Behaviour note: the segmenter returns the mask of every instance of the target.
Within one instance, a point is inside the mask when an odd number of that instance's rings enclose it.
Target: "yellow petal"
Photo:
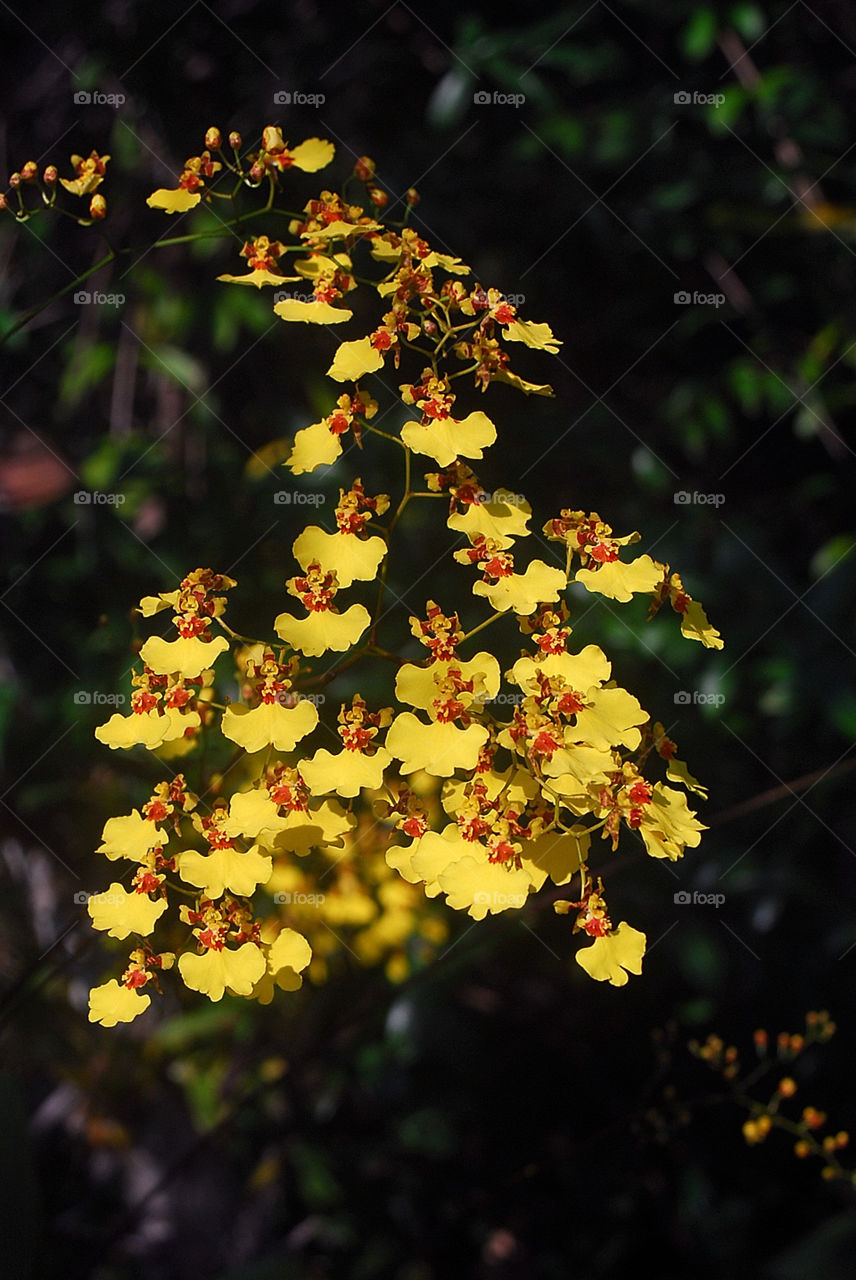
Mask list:
[[[158,189],[147,198],[146,203],[149,207],[162,210],[170,214],[178,212],[183,213],[199,204],[202,198],[200,192],[190,192],[183,188],[175,189]]]
[[[134,809],[131,814],[112,818],[107,821],[102,831],[102,843],[96,852],[104,855],[111,860],[122,857],[140,863],[150,850],[165,845],[169,837],[156,824],[143,817],[138,810]]]
[[[401,772],[405,774],[423,770],[435,777],[450,777],[458,767],[469,771],[475,769],[480,751],[489,737],[489,731],[483,726],[471,723],[465,730],[451,723],[434,722],[426,724],[410,712],[404,712],[394,720],[387,733],[386,746],[393,756],[402,761]]]
[[[570,690],[585,691],[608,680],[611,672],[611,664],[601,649],[592,643],[578,653],[563,652],[539,654],[533,657],[527,656],[520,658],[512,668],[512,678],[525,692],[538,693],[537,672],[541,673],[551,680],[562,678]]]
[[[124,716],[114,713],[107,722],[97,727],[94,732],[95,738],[112,749],[127,749],[135,745],[142,745],[151,750],[164,742],[172,727],[172,722],[165,716],[161,716],[156,708],[149,712]]]
[[[354,381],[371,372],[375,372],[383,367],[383,355],[372,346],[369,337],[344,342],[338,349],[333,362],[327,372],[328,376],[338,381]]]
[[[251,710],[240,704],[230,704],[224,713],[221,723],[221,730],[224,736],[242,747],[251,754],[271,745],[278,750],[287,752],[293,750],[297,742],[310,733],[318,724],[318,713],[315,705],[307,700],[301,700],[293,707],[286,707],[278,703],[262,704]]]
[[[338,586],[342,588],[348,587],[355,581],[369,581],[375,578],[381,561],[386,553],[386,542],[379,536],[364,538],[344,532],[329,533],[317,526],[308,526],[293,543],[293,554],[304,571],[316,560],[324,571],[336,570]]]
[[[255,984],[262,976],[266,969],[265,959],[259,947],[247,941],[236,950],[225,947],[220,951],[208,950],[201,956],[186,952],[179,957],[178,966],[182,978],[188,988],[201,992],[215,1002],[221,999],[227,987],[237,995],[250,996]]]
[[[306,938],[292,928],[283,928],[271,946],[268,955],[268,969],[274,975],[284,968],[289,968],[298,973],[307,967],[312,957],[312,950]]]
[[[354,604],[342,613],[326,610],[313,611],[303,618],[297,618],[285,611],[275,619],[274,628],[278,636],[288,645],[307,656],[320,656],[327,652],[345,652],[352,647],[371,623],[371,617],[367,609],[361,604]]]
[[[262,833],[268,831],[274,832],[284,827],[284,819],[280,819],[278,807],[271,798],[266,787],[251,789],[245,792],[232,794],[229,804],[229,816],[223,825],[224,834],[231,838],[244,836],[254,840]]]
[[[329,165],[335,154],[335,146],[328,140],[314,137],[307,139],[288,152],[294,166],[308,173],[315,172]]]
[[[305,238],[312,241],[327,240],[356,235],[363,235],[383,229],[380,224],[370,219],[355,224],[342,219],[338,219],[332,222],[303,233]]]
[[[537,384],[527,381],[515,374],[508,367],[492,372],[491,381],[497,381],[506,383],[528,395],[554,396],[554,392],[551,384]]]
[[[408,447],[417,453],[429,456],[437,461],[440,466],[447,466],[458,457],[482,459],[484,449],[496,442],[496,427],[482,411],[476,411],[459,421],[449,418],[433,420],[424,425],[411,420],[402,427],[401,438]]]
[[[613,932],[595,940],[592,945],[577,952],[576,960],[591,977],[598,981],[607,981],[616,986],[626,985],[629,973],[641,974],[643,957],[646,947],[646,935],[622,921]]]
[[[151,934],[158,919],[167,908],[167,899],[151,900],[147,894],[126,891],[119,882],[113,882],[104,893],[90,895],[87,905],[87,910],[96,929],[108,931],[108,936],[122,940],[132,933],[145,937]]]
[[[335,306],[323,300],[304,301],[296,299],[286,299],[275,304],[273,309],[275,314],[285,321],[321,324],[335,324],[351,319],[354,313],[343,307]]]
[[[544,350],[552,354],[557,354],[561,341],[554,336],[549,325],[545,323],[539,324],[515,319],[503,328],[503,335],[507,340],[521,342],[531,348]]]
[[[700,842],[702,831],[706,829],[696,818],[695,812],[690,810],[684,793],[657,783],[653,789],[651,802],[642,808],[642,820],[639,830],[650,856],[667,858],[673,861],[681,857],[686,847],[696,847]]]
[[[326,423],[322,421],[302,429],[296,433],[292,450],[286,463],[294,475],[298,475],[313,471],[319,466],[333,464],[343,452],[340,435],[331,431]]]
[[[566,884],[579,872],[581,865],[585,862],[590,843],[590,837],[584,826],[575,826],[570,832],[556,831],[547,832],[532,840],[524,840],[521,855],[523,865],[536,889],[540,889],[548,876],[557,885]]]
[[[515,501],[504,501],[500,495],[495,495],[490,502],[469,504],[463,513],[454,512],[448,517],[447,526],[452,530],[464,533],[473,544],[480,535],[495,540],[503,550],[513,545],[514,538],[529,535],[527,525],[532,513],[529,503],[519,495],[508,495]]]
[[[259,885],[267,884],[272,871],[271,857],[262,856],[255,847],[246,852],[240,852],[234,849],[215,849],[207,856],[195,851],[187,851],[181,855],[178,867],[180,878],[187,883],[203,889],[207,897],[214,899],[221,897],[227,890],[239,896],[251,897]]]
[[[358,795],[361,789],[378,790],[382,785],[384,772],[392,760],[390,753],[381,746],[372,757],[347,749],[335,754],[323,748],[318,750],[313,758],[301,761],[298,768],[312,795],[317,796],[333,793],[348,798]]]
[[[598,570],[586,569],[577,570],[575,581],[582,583],[588,591],[597,593],[621,602],[628,602],[634,593],[651,592],[663,581],[663,569],[650,556],[644,555],[628,563],[619,560],[603,563]]]
[[[534,612],[540,603],[550,603],[558,600],[567,583],[566,575],[562,569],[552,567],[539,560],[534,560],[528,565],[524,574],[512,574],[493,584],[478,580],[473,586],[473,595],[486,597],[496,611],[512,610],[519,615],[528,615]]]
[[[277,852],[292,852],[301,857],[316,848],[342,849],[343,838],[356,826],[356,818],[344,811],[337,801],[325,800],[306,811],[292,811],[286,818],[282,827],[274,834],[270,846]]]
[[[224,274],[217,277],[218,281],[244,285],[250,285],[260,288],[267,285],[271,285],[280,288],[288,282],[300,279],[300,277],[286,277],[280,273],[273,272],[263,268],[256,268],[249,272],[240,275]]]
[[[90,1022],[99,1023],[105,1027],[112,1027],[119,1023],[130,1022],[149,1007],[151,1000],[147,994],[120,985],[116,980],[112,979],[107,983],[92,989],[90,993],[88,1018]]]
[[[625,690],[617,688],[591,689],[585,694],[586,706],[576,714],[576,725],[567,729],[567,741],[584,743],[600,751],[610,747],[622,745],[633,751],[640,745],[641,735],[637,726],[644,724],[649,718],[636,699]]]
[[[209,641],[204,641],[198,637],[180,638],[174,641],[168,641],[158,636],[152,636],[145,642],[140,651],[141,660],[156,674],[178,674],[189,679],[197,678],[206,668],[212,667],[219,654],[229,649],[229,641],[220,635]]]
[[[398,700],[423,710],[430,710],[434,701],[439,695],[437,682],[445,680],[450,670],[457,670],[464,682],[473,681],[476,699],[481,702],[489,701],[497,695],[502,680],[498,660],[491,654],[481,651],[468,661],[439,661],[426,666],[403,664],[396,674],[395,693]]]
[[[689,773],[688,767],[683,761],[673,758],[667,763],[667,777],[669,781],[679,783],[707,800],[708,789]]]
[[[466,910],[473,919],[482,920],[488,914],[498,914],[509,909],[519,909],[524,905],[533,884],[526,870],[507,867],[498,863],[491,863],[479,845],[479,853],[471,852],[442,871],[438,877],[441,889],[446,894],[448,905],[457,910]]]
[[[690,600],[681,619],[681,632],[685,637],[699,641],[707,648],[721,649],[725,646],[719,632],[711,625],[701,604],[697,601]]]
[[[139,606],[140,613],[145,617],[151,616],[170,606],[174,606],[178,599],[179,591],[167,593],[163,593],[155,596],[146,596],[141,599]]]
[[[473,845],[464,840],[459,827],[454,823],[446,825],[442,833],[428,831],[419,839],[413,842],[409,858],[402,860],[401,866],[397,867],[402,877],[412,883],[424,882],[426,896],[435,897],[442,891],[439,878],[446,869],[457,863],[471,852]],[[394,862],[387,858],[389,865],[395,866]]]

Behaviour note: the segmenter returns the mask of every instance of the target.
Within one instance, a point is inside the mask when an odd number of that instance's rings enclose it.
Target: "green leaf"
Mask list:
[[[58,395],[60,407],[64,410],[74,409],[89,392],[99,385],[113,368],[115,361],[115,345],[108,343],[95,343],[74,354],[64,368],[59,382]]]
[[[681,37],[681,46],[685,55],[692,61],[700,61],[708,55],[715,44],[717,33],[717,19],[714,11],[708,7],[697,11],[690,20]]]

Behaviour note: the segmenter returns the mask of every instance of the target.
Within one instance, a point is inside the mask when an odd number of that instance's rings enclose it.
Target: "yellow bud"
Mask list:
[[[810,1153],[810,1144],[801,1138],[794,1146],[794,1153],[798,1158],[803,1159],[807,1157]]]
[[[102,220],[106,215],[107,209],[107,205],[105,197],[99,193],[95,193],[91,198],[89,210],[90,216],[93,220]]]
[[[790,1077],[785,1077],[779,1081],[778,1088],[778,1092],[782,1097],[787,1098],[791,1097],[797,1092],[797,1086],[795,1081]]]
[[[222,141],[220,130],[215,127],[211,127],[206,131],[205,138],[205,147],[211,149],[216,149],[220,148]]]

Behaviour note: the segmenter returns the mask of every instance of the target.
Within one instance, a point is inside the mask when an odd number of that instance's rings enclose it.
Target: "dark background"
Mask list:
[[[4,768],[0,972],[3,981],[2,1208],[7,1274],[44,1277],[284,1277],[609,1276],[642,1263],[662,1276],[849,1277],[856,1224],[851,1193],[792,1157],[784,1134],[747,1149],[740,1109],[715,1103],[721,1085],[690,1058],[685,1042],[712,1029],[746,1047],[756,1026],[800,1030],[806,1009],[828,1007],[840,1026],[835,1041],[798,1064],[799,1100],[828,1109],[834,1129],[853,1124],[854,820],[854,257],[856,253],[856,17],[848,4],[582,3],[562,6],[208,3],[21,6],[3,5],[1,175],[32,158],[67,170],[70,153],[109,152],[106,234],[131,252],[86,286],[125,296],[121,307],[76,307],[67,292],[6,343],[0,381],[0,479],[5,580],[0,598],[0,731]],[[610,879],[612,911],[649,935],[644,974],[620,991],[590,982],[573,961],[566,925],[546,908],[472,929],[453,919],[455,947],[401,986],[343,963],[330,984],[265,1007],[183,1005],[123,1032],[88,1025],[84,997],[109,962],[73,893],[104,878],[94,853],[104,821],[147,795],[147,763],[105,751],[91,737],[101,711],[74,702],[79,689],[124,689],[136,601],[200,564],[235,573],[243,629],[268,625],[291,571],[293,520],[271,500],[281,478],[247,461],[330,407],[323,372],[337,340],[330,332],[271,325],[270,300],[214,282],[240,262],[228,242],[147,250],[175,227],[143,203],[153,187],[171,184],[212,123],[252,140],[275,121],[293,143],[318,133],[338,145],[331,170],[295,179],[299,200],[344,179],[357,155],[369,153],[394,201],[412,184],[423,196],[414,221],[432,243],[470,262],[482,284],[525,296],[524,316],[549,323],[564,343],[557,358],[515,348],[515,368],[557,390],[552,402],[493,387],[484,402],[503,440],[478,470],[484,484],[525,492],[540,524],[563,505],[595,510],[681,573],[727,641],[722,653],[682,642],[671,615],[644,626],[644,608],[600,606],[579,619],[574,640],[604,644],[619,680],[665,723],[692,771],[710,786],[704,842],[675,868],[630,855]],[[2,331],[104,256],[100,231],[42,215],[19,227],[7,213],[0,224]],[[430,535],[416,524],[391,582],[407,609],[421,610],[430,580],[410,590]],[[82,488],[125,493],[121,509],[73,502]],[[722,907],[674,904],[678,889],[724,893]],[[381,451],[361,461],[368,487],[390,483]],[[120,108],[74,104],[79,90],[126,95]],[[279,90],[325,95],[320,107],[275,105]],[[522,105],[474,102],[477,93],[524,94]],[[680,692],[723,695],[721,706],[674,700]]]

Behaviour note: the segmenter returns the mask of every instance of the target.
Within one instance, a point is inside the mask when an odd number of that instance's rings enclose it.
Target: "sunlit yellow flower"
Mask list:
[[[109,936],[122,940],[132,933],[145,937],[151,934],[158,919],[167,908],[167,899],[152,900],[147,893],[127,892],[119,882],[113,882],[105,892],[91,895],[88,900],[87,910],[96,929],[107,931]]]
[[[260,948],[252,942],[246,942],[234,950],[228,947],[207,948],[201,956],[186,952],[179,957],[178,968],[185,985],[208,996],[214,1002],[219,1002],[227,987],[238,996],[250,996],[255,984],[264,974],[266,966],[265,958]]]
[[[575,958],[582,968],[596,981],[607,981],[616,987],[627,984],[629,973],[641,974],[643,957],[646,947],[646,935],[622,921],[615,930],[602,937],[596,937],[591,945],[578,951]]]
[[[102,843],[96,852],[104,854],[109,860],[115,860],[121,857],[137,862],[141,861],[149,851],[165,844],[169,837],[155,823],[142,816],[138,810],[134,809],[131,814],[112,818],[107,821],[102,831]]]
[[[121,1023],[130,1022],[149,1007],[151,1000],[147,994],[120,985],[114,978],[90,992],[88,1017],[90,1022],[97,1023],[109,1028]]]

